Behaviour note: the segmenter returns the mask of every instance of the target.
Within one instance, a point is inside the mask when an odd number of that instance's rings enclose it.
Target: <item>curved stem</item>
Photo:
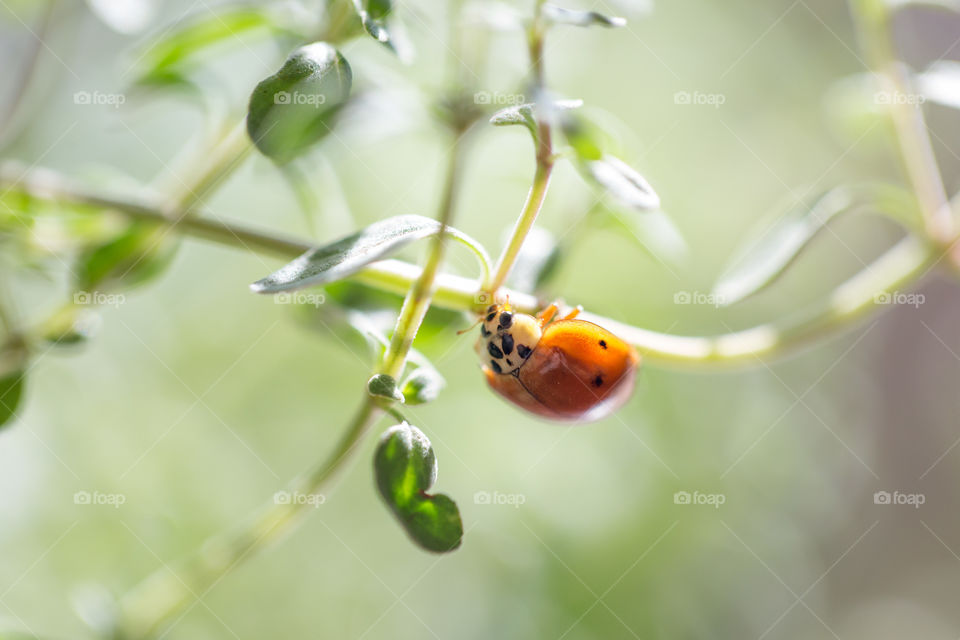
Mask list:
[[[381,373],[397,378],[402,371],[409,351],[430,306],[436,290],[436,279],[445,251],[445,241],[448,235],[447,230],[452,220],[460,181],[459,177],[467,132],[456,131],[457,138],[449,155],[447,171],[439,213],[437,218],[441,224],[441,231],[433,237],[429,255],[424,267],[407,292],[393,335],[384,355]]]
[[[484,290],[494,294],[503,286],[542,207],[549,184],[554,162],[550,124],[541,107],[537,108],[537,132],[533,139],[536,145],[536,168],[532,185],[520,216],[512,232],[510,240],[498,260],[493,279],[484,283]],[[545,0],[537,0],[534,7],[534,15],[528,34],[528,47],[533,79],[533,87],[538,100],[545,85],[544,50],[545,27],[542,18],[542,7]]]
[[[200,600],[215,584],[243,560],[277,540],[311,508],[319,503],[315,498],[337,472],[342,469],[365,434],[382,413],[371,397],[365,397],[336,448],[323,463],[292,484],[287,492],[278,492],[257,516],[234,532],[208,540],[195,555],[172,567],[166,566],[148,577],[120,600],[117,626],[114,637],[120,640],[136,640],[153,637],[176,615]]]
[[[532,186],[529,192],[522,212],[514,228],[509,242],[498,260],[493,279],[485,284],[485,290],[492,292],[498,291],[504,284],[522,248],[523,243],[533,226],[541,208],[549,185],[549,181],[552,168],[552,161],[548,160],[545,164],[538,162]]]
[[[932,145],[921,105],[905,98],[912,93],[904,67],[896,55],[891,22],[891,4],[885,1],[873,0],[850,0],[851,12],[872,71],[880,78],[884,89],[891,95],[890,106],[892,119],[896,132],[900,155],[907,177],[913,188],[920,207],[926,234],[933,242],[948,244],[954,235],[952,211]]]
[[[170,199],[170,217],[186,217],[201,204],[204,198],[211,193],[231,174],[237,169],[254,147],[247,134],[245,121],[242,121],[228,129],[204,160],[203,166],[197,171],[196,176],[181,184]]]
[[[756,356],[775,356],[788,353],[823,335],[841,330],[877,304],[878,294],[902,291],[928,270],[937,258],[936,248],[910,236],[884,254],[869,268],[837,289],[829,301],[800,320],[787,323],[762,324],[754,328],[711,337],[669,335],[632,326],[585,312],[582,317],[607,327],[638,347],[648,361],[703,368],[725,364],[751,364]],[[242,249],[295,258],[314,246],[309,242],[285,237],[226,222],[190,217],[172,220],[162,212],[157,204],[141,199],[97,195],[81,189],[54,173],[36,170],[25,174],[0,170],[0,186],[16,185],[36,198],[82,204],[119,212],[137,219],[172,226],[182,233]],[[388,292],[405,295],[423,275],[423,268],[397,260],[384,260],[369,265],[353,277],[354,281]],[[433,280],[432,305],[451,310],[476,312],[484,306],[475,280],[437,271]],[[503,290],[518,311],[532,313],[538,311],[538,299],[523,291]]]

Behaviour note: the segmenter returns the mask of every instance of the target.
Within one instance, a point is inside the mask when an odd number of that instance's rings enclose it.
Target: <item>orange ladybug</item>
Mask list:
[[[509,303],[490,305],[480,327],[481,337],[476,346],[477,352],[484,363],[483,370],[491,388],[509,401],[536,415],[554,420],[586,422],[601,419],[611,414],[624,404],[631,394],[640,357],[633,347],[605,329],[591,322],[575,319],[580,310],[576,309],[562,319],[551,322],[559,309],[554,303],[535,316],[512,312]]]

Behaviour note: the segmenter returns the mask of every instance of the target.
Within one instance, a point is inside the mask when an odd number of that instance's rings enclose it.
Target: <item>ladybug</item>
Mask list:
[[[624,404],[631,394],[640,357],[632,346],[602,327],[588,321],[575,319],[581,309],[576,309],[561,319],[551,322],[558,311],[557,304],[552,304],[535,316],[513,312],[508,302],[489,306],[480,326],[481,337],[476,346],[477,352],[484,364],[483,370],[490,387],[509,401],[536,415],[554,420],[583,422],[598,420],[611,414]]]

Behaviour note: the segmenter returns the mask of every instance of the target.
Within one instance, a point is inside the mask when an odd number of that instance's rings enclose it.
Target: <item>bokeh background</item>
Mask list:
[[[465,316],[417,343],[436,362],[449,385],[438,401],[406,412],[434,443],[441,467],[436,489],[458,500],[467,532],[461,550],[440,558],[415,549],[375,493],[371,463],[373,437],[301,527],[221,580],[166,633],[165,638],[814,638],[955,638],[960,635],[957,417],[960,413],[960,295],[955,284],[934,274],[923,281],[924,305],[892,307],[798,354],[736,370],[687,371],[651,364],[642,371],[634,398],[618,415],[586,427],[559,426],[527,418],[483,386]],[[317,323],[307,327],[290,308],[251,294],[246,285],[280,266],[277,259],[188,239],[163,277],[131,292],[117,308],[103,308],[100,335],[82,348],[46,353],[31,370],[24,414],[0,437],[0,626],[56,639],[90,636],[79,614],[102,589],[117,595],[243,518],[330,450],[362,394],[370,362]],[[802,313],[898,239],[894,225],[856,216],[836,222],[774,289],[731,309],[673,303],[676,292],[707,292],[740,247],[788,205],[851,179],[900,179],[888,138],[846,101],[845,78],[864,71],[847,7],[836,0],[690,0],[640,8],[620,30],[559,28],[547,39],[547,79],[554,89],[594,107],[626,159],[649,179],[690,248],[685,260],[660,259],[619,229],[575,226],[596,196],[570,166],[558,167],[540,222],[564,244],[563,259],[546,292],[641,327],[679,334],[716,334]],[[189,100],[158,93],[125,93],[138,43],[186,14],[209,11],[215,2],[160,2],[140,33],[118,34],[82,2],[59,2],[4,157],[119,186],[178,180],[176,159],[199,143],[200,116]],[[448,139],[399,97],[370,122],[353,122],[313,154],[320,213],[308,219],[269,160],[254,155],[208,203],[219,216],[322,241],[391,214],[434,214]],[[496,252],[520,209],[533,171],[529,141],[521,129],[485,127],[471,150],[456,225]],[[445,85],[447,2],[400,3],[417,56],[407,68],[369,38],[343,46],[358,87],[433,92]],[[227,107],[241,110],[252,85],[275,70],[289,50],[269,39],[252,37],[211,57],[206,73],[218,79]],[[918,8],[902,13],[896,27],[904,59],[917,66],[959,56],[960,17]],[[9,101],[42,5],[8,0],[0,8],[1,90]],[[477,73],[488,91],[521,91],[527,64],[520,31],[490,33],[490,59]],[[64,280],[5,272],[23,316],[40,318],[65,296]],[[957,114],[933,105],[928,112],[948,188],[958,188]],[[924,495],[922,507],[874,504],[877,490]],[[125,94],[124,105],[76,105],[77,91]],[[723,494],[723,506],[674,504],[677,491]],[[74,504],[77,491],[124,495],[122,506]],[[677,92],[723,96],[723,105],[681,104]],[[455,249],[447,268],[472,276],[470,258]],[[518,504],[482,504],[477,492],[501,495]]]

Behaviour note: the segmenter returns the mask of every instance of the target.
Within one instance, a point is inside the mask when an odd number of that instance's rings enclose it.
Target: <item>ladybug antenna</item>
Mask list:
[[[468,327],[463,329],[456,332],[456,335],[462,335],[471,331],[482,322],[484,318],[481,316],[472,324]]]

